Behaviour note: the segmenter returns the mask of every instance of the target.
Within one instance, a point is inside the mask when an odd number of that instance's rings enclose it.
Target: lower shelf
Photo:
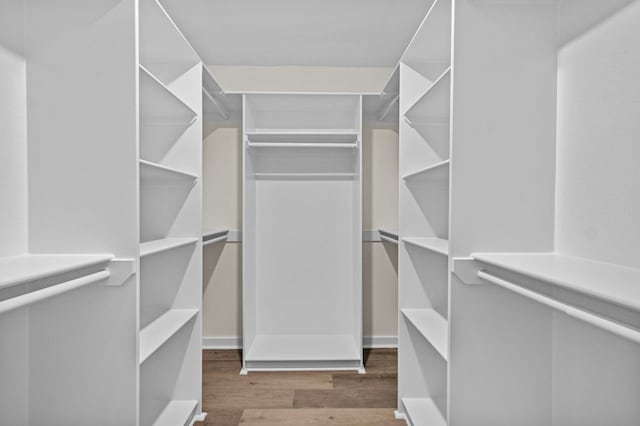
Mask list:
[[[331,367],[357,369],[361,367],[362,353],[361,346],[356,344],[356,340],[353,335],[268,335],[264,334],[256,336],[249,347],[245,347],[247,368],[264,369],[272,368],[277,369],[299,368],[304,369]]]
[[[433,400],[429,398],[403,398],[402,400],[406,413],[408,419],[411,425],[416,426],[428,425],[429,426],[446,426],[447,423],[442,413]]]
[[[141,365],[146,360],[198,314],[198,309],[171,309],[145,327],[140,333],[140,348],[139,361]]]
[[[448,321],[439,313],[433,309],[401,309],[403,315],[437,351],[444,360],[448,360]]]
[[[158,417],[153,423],[153,426],[185,426],[190,424],[197,407],[198,401],[194,400],[172,400],[167,404]]]

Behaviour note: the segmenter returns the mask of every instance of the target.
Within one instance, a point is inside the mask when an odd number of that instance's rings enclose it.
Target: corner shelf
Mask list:
[[[448,67],[440,77],[438,77],[431,87],[411,106],[406,111],[404,115],[411,122],[438,121],[448,121],[450,114],[449,108],[450,104],[451,67]]]
[[[549,284],[567,289],[604,301],[622,306],[640,312],[640,269],[596,261],[588,259],[553,253],[545,253],[473,253],[472,258],[479,262],[542,281]]]
[[[445,160],[432,165],[411,173],[402,176],[402,179],[406,180],[411,179],[423,179],[427,178],[440,179],[449,179],[449,172],[450,160]]]
[[[199,309],[171,309],[152,322],[140,331],[140,346],[139,363],[141,364],[145,361],[179,331],[191,320],[199,313]]]
[[[153,422],[153,426],[165,426],[188,425],[193,418],[198,404],[198,400],[171,400],[163,409],[157,419]]]
[[[448,321],[439,313],[433,309],[402,309],[401,312],[403,315],[420,333],[433,347],[446,362],[448,359]]]
[[[140,65],[140,108],[141,124],[168,123],[175,125],[182,125],[186,126],[192,124],[197,118],[197,113],[186,104],[178,97],[163,83],[154,75],[148,70],[144,66]]]
[[[402,400],[408,419],[412,425],[417,426],[421,425],[438,426],[446,426],[447,422],[432,398],[403,398]]]
[[[165,238],[157,240],[146,242],[140,244],[140,257],[144,257],[165,251],[192,244],[196,244],[198,242],[198,238]]]
[[[186,183],[191,183],[197,180],[199,176],[173,168],[165,166],[145,160],[139,160],[140,166],[140,177],[144,184],[154,183],[163,183],[178,182],[182,181]]]
[[[407,244],[410,244],[423,249],[446,256],[448,256],[449,252],[449,240],[434,237],[422,238],[410,238],[403,238],[402,241]]]
[[[76,271],[87,269],[96,269],[106,268],[114,257],[111,255],[60,255],[38,254],[25,254],[21,255],[0,258],[0,290],[9,287],[24,285],[37,281]]]

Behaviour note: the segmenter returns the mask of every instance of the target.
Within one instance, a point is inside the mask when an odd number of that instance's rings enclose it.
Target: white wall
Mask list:
[[[275,91],[380,92],[391,70],[386,68],[252,67],[225,67],[210,67],[225,91]],[[237,127],[204,127],[204,228],[241,229],[241,182],[242,176],[241,129]],[[241,243],[229,243],[207,246],[204,250],[204,344],[217,342],[214,338],[229,338],[233,341],[241,335]],[[398,148],[398,134],[394,129],[368,129],[364,130],[363,151],[364,192],[363,197],[363,226],[365,230],[381,227],[397,228]],[[366,242],[363,247],[363,276],[364,284],[363,317],[364,336],[397,336],[397,247],[379,242]]]

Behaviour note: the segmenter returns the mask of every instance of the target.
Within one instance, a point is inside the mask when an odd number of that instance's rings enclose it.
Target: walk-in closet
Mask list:
[[[640,0],[305,0],[0,0],[0,426],[251,426],[255,425],[566,426],[640,426],[640,81]]]

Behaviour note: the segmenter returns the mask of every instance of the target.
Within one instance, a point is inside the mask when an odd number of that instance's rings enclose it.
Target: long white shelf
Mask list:
[[[146,326],[140,333],[140,356],[139,361],[141,365],[146,360],[161,347],[193,318],[199,313],[198,309],[171,309]]]
[[[421,334],[434,348],[441,355],[444,360],[448,360],[448,321],[439,313],[433,309],[401,309],[403,315]]]
[[[446,256],[448,256],[449,252],[449,241],[445,239],[435,238],[436,237],[420,238],[416,238],[408,237],[401,240],[405,243],[413,245],[426,250]]]
[[[153,426],[184,426],[189,425],[193,417],[194,417],[198,402],[197,400],[172,400],[164,407],[157,419],[153,422]]]
[[[397,230],[391,230],[385,229],[379,228],[381,229],[378,229],[379,236],[382,241],[386,241],[391,243],[394,244],[398,244],[399,235]]]
[[[344,137],[348,136],[352,137],[360,135],[357,129],[292,129],[284,128],[282,129],[259,129],[247,131],[244,133],[251,138],[270,137],[276,136],[309,137]]]
[[[157,240],[146,242],[140,244],[140,256],[143,257],[184,246],[187,245],[194,244],[198,242],[198,238],[165,238]]]
[[[88,268],[97,269],[108,266],[114,256],[106,254],[96,255],[60,255],[38,254],[25,254],[0,258],[0,289],[8,287],[21,285],[63,274]]]
[[[139,160],[140,166],[140,176],[144,183],[161,182],[172,182],[181,181],[192,182],[198,179],[198,176],[193,174],[182,171],[181,170],[165,166],[145,160]]]
[[[523,275],[599,299],[635,310],[640,311],[640,269],[628,267],[577,257],[553,253],[473,253],[472,257],[477,261]]]
[[[405,180],[409,179],[432,178],[448,179],[449,175],[448,170],[449,170],[450,160],[445,160],[427,167],[405,175],[402,178]]]
[[[197,118],[197,113],[172,92],[167,86],[147,69],[140,64],[140,114],[143,123],[167,123],[177,124],[184,123],[184,125],[192,124]]]
[[[229,232],[228,228],[223,230],[208,230],[204,231],[202,237],[203,241],[202,245],[205,246],[212,244],[218,243],[219,242],[226,241],[228,237]]]
[[[403,398],[402,401],[410,424],[414,426],[446,426],[447,422],[439,409],[435,403],[431,398]]]
[[[307,361],[360,360],[359,350],[353,335],[272,335],[258,334],[248,349],[246,361]]]

